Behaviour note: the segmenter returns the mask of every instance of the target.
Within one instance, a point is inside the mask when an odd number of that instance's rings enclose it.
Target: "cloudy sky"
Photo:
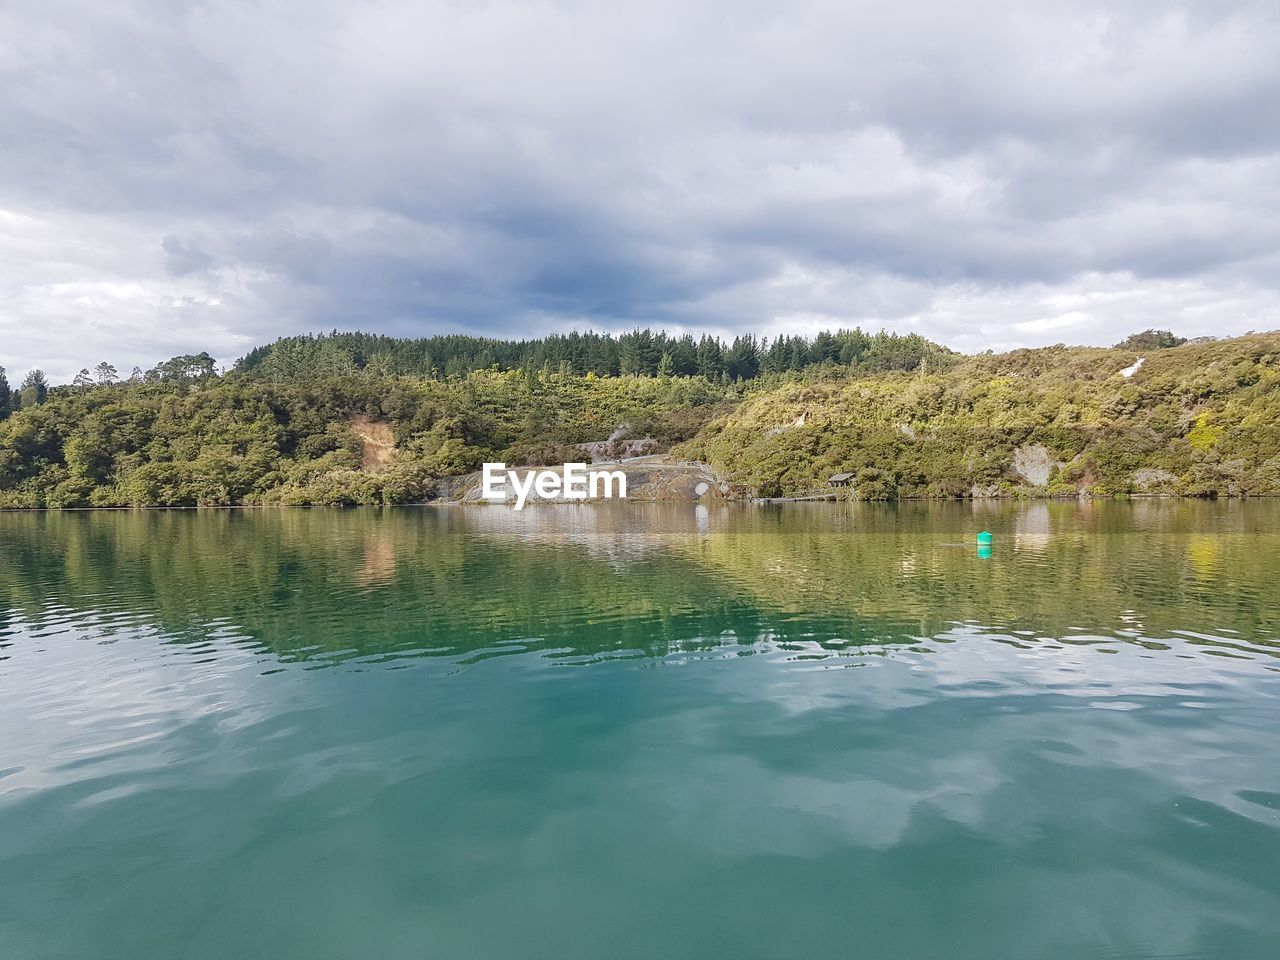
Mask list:
[[[0,360],[13,377],[38,364],[60,380],[104,358],[126,369],[204,348],[226,362],[276,335],[338,327],[406,334],[458,331],[505,336],[638,325],[769,335],[848,325],[918,331],[964,351],[1058,342],[1109,343],[1148,325],[1216,335],[1280,327],[1280,9],[1273,3],[914,2],[650,0],[644,3],[267,0],[232,2],[6,0],[0,7]]]

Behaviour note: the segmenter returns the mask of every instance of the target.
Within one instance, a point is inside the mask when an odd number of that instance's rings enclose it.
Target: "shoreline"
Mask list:
[[[665,504],[762,506],[784,504],[846,504],[887,505],[903,503],[973,504],[1058,503],[1119,503],[1138,501],[1239,502],[1280,500],[1280,495],[1222,496],[1136,493],[1101,497],[1060,495],[946,498],[938,497],[904,497],[881,500],[863,500],[841,497],[724,498],[704,501],[685,499],[628,498],[624,500],[589,499],[584,501],[542,500],[529,502],[526,507],[585,507]],[[517,512],[511,504],[451,498],[438,498],[433,500],[388,504],[235,504],[38,507],[0,507],[0,515],[44,513],[86,513],[168,511],[335,510],[416,508],[427,507],[503,508]]]

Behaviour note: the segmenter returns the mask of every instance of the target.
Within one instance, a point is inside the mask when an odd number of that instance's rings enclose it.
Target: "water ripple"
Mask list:
[[[997,537],[992,557],[979,557],[964,534],[973,514],[876,510],[837,516],[819,511],[550,511],[529,519],[503,511],[329,511],[0,517],[0,940],[8,957],[420,956],[820,956],[848,950],[904,957],[1265,957],[1280,940],[1280,747],[1280,643],[1272,586],[1280,569],[1274,527],[1195,507],[1188,513],[1039,504],[981,515]]]

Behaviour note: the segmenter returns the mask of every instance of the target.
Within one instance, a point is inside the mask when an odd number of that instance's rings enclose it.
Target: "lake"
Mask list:
[[[790,958],[1275,958],[1280,941],[1280,503],[1145,501],[1140,503],[651,505],[224,511],[0,514],[0,957],[6,958]],[[981,529],[995,534],[989,557],[974,546]]]

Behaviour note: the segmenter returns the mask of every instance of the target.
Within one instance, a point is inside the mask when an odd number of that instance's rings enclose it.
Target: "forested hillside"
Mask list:
[[[708,459],[764,497],[807,491],[835,472],[854,472],[856,493],[865,499],[1018,495],[1117,495],[1147,493],[1210,496],[1280,495],[1280,334],[1272,333],[1218,341],[1180,344],[1165,337],[1133,338],[1115,349],[1055,347],[972,357],[947,368],[788,384],[754,396],[683,447],[685,454]]]
[[[0,425],[0,507],[69,506],[398,503],[430,499],[437,479],[471,471],[490,458],[521,465],[581,459],[584,455],[567,444],[604,439],[622,428],[668,445],[688,438],[742,395],[740,387],[694,378],[602,378],[536,374],[530,377],[514,372],[481,372],[440,380],[379,376],[317,377],[277,383],[234,374],[185,383],[130,383],[51,391],[45,402],[25,408]],[[396,448],[391,458],[369,464],[360,430],[370,422],[388,425]]]
[[[1280,333],[1190,344],[1150,331],[1111,349],[1058,347],[965,358],[921,338],[850,331],[766,342],[740,337],[729,344],[639,331],[616,338],[584,333],[514,343],[452,336],[407,341],[357,333],[291,338],[254,351],[223,375],[206,353],[174,358],[122,381],[108,362],[85,368],[71,385],[53,386],[33,370],[13,389],[0,371],[0,507],[399,503],[431,499],[440,480],[473,470],[486,460],[554,464],[583,457],[576,444],[635,436],[686,458],[707,460],[744,488],[764,497],[809,492],[835,472],[853,472],[862,498],[1161,493],[1216,496],[1280,494]]]

